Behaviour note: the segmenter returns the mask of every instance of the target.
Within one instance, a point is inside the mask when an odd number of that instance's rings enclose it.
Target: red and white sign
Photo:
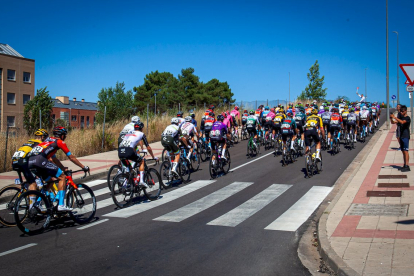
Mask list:
[[[406,80],[405,83],[407,85],[409,85],[410,84],[408,80]]]
[[[414,86],[412,86],[408,85],[406,88],[407,92],[413,92],[414,90]]]
[[[399,65],[401,69],[406,77],[409,85],[413,86],[414,84],[414,64],[401,64]]]

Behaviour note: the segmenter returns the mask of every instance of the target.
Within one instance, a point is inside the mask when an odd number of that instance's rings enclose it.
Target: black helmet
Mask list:
[[[67,131],[64,127],[60,126],[56,126],[53,131],[53,135],[56,136],[61,137],[59,136],[66,135],[67,135],[68,132]]]
[[[182,118],[183,116],[183,112],[179,111],[177,114],[177,117]]]
[[[219,121],[223,121],[224,120],[224,116],[220,114],[220,115],[217,116],[217,120]]]
[[[134,130],[142,130],[144,126],[144,123],[142,122],[137,122],[139,123],[135,123],[134,126]]]

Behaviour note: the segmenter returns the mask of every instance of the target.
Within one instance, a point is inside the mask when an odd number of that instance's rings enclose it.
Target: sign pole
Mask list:
[[[411,116],[409,117],[413,118],[413,113],[414,115],[413,110],[413,92],[409,92],[410,94],[410,104]],[[414,128],[414,122],[412,118],[411,120],[411,133],[413,132]]]

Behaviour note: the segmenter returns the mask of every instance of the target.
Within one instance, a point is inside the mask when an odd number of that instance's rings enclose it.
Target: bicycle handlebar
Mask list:
[[[72,176],[72,174],[83,171],[84,173],[84,175],[80,178],[82,179],[86,178],[87,174],[89,173],[90,176],[90,168],[88,171],[84,171],[83,169],[75,171],[70,170],[64,171],[64,174],[67,176]]]

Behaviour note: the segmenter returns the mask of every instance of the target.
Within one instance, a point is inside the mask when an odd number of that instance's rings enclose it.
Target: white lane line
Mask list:
[[[224,200],[238,192],[253,184],[253,182],[235,182],[196,201],[183,207],[162,216],[154,219],[154,220],[161,221],[179,222],[188,218],[211,207],[216,204]]]
[[[188,185],[178,189],[172,191],[165,194],[162,194],[162,198],[155,201],[150,202],[146,201],[121,210],[119,210],[103,215],[110,217],[127,218],[140,213],[148,210],[162,205],[179,198],[199,189],[204,187],[215,182],[215,180],[200,180]]]
[[[109,220],[110,219],[102,219],[84,226],[77,228],[77,230],[82,230],[96,225],[100,224]]]
[[[92,188],[91,187],[106,183],[108,182],[105,180],[99,179],[101,180],[96,180],[84,183],[82,184],[86,184],[88,187]],[[107,189],[109,190],[108,187]]]
[[[214,225],[234,227],[241,223],[262,209],[273,201],[290,188],[293,185],[281,184],[274,184],[269,187],[247,201],[227,213],[206,224],[209,225]]]
[[[0,257],[16,252],[24,249],[29,248],[33,246],[35,246],[38,244],[36,243],[29,243],[31,244],[26,244],[28,245],[23,246],[10,250],[0,253]]]
[[[273,222],[264,229],[268,230],[291,231],[296,231],[311,215],[317,208],[325,198],[331,191],[333,187],[313,186],[308,192],[293,205],[289,209]]]
[[[264,155],[260,157],[248,162],[241,165],[232,169],[230,169],[230,171],[234,171],[253,162],[254,162],[267,156],[274,153],[275,152],[271,152],[269,153]]]

